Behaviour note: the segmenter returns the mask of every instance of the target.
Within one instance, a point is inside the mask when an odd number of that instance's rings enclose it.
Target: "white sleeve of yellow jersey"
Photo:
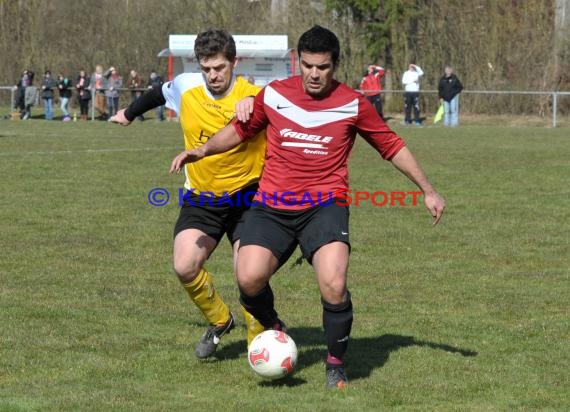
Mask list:
[[[180,110],[180,104],[181,98],[187,90],[204,84],[202,73],[182,73],[173,80],[165,83],[162,86],[162,92],[166,102],[165,106],[179,114]]]

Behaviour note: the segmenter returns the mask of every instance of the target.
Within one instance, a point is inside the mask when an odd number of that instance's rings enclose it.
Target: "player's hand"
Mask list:
[[[183,166],[187,163],[192,163],[197,161],[205,157],[205,152],[200,148],[196,149],[183,151],[179,154],[172,160],[170,169],[169,173],[171,174],[175,172],[180,175]]]
[[[124,126],[128,126],[131,122],[130,121],[126,119],[125,114],[124,116],[125,109],[121,109],[114,115],[108,120],[111,122],[120,124]]]
[[[426,207],[432,216],[433,220],[432,224],[437,225],[441,219],[445,208],[445,201],[436,191],[429,193],[424,193],[424,199]]]
[[[235,110],[237,119],[242,122],[247,122],[250,118],[253,112],[254,104],[254,97],[246,97],[236,103]]]

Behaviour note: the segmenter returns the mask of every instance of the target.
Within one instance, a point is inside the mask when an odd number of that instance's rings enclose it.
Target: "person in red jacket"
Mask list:
[[[381,118],[384,119],[383,112],[381,91],[382,89],[381,79],[385,76],[385,71],[383,67],[374,65],[369,65],[366,72],[361,81],[360,86],[361,91],[372,104]]]

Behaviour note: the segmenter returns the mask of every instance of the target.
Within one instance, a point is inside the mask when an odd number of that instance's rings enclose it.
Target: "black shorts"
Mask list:
[[[239,239],[242,231],[245,217],[245,213],[249,210],[254,196],[258,189],[258,184],[256,183],[246,187],[230,196],[231,201],[223,202],[213,198],[211,202],[205,202],[203,198],[193,194],[189,197],[189,201],[185,200],[180,210],[179,216],[174,228],[174,238],[182,231],[188,229],[198,229],[214,239],[219,243],[225,233],[232,244]]]
[[[314,254],[319,248],[331,242],[338,241],[345,242],[350,248],[349,237],[349,207],[333,203],[326,206],[317,206],[298,211],[291,211],[272,208],[266,205],[256,204],[249,210],[240,241],[240,246],[251,245],[261,246],[269,249],[278,260],[281,267],[293,253],[297,245],[299,245],[304,258],[311,262]]]

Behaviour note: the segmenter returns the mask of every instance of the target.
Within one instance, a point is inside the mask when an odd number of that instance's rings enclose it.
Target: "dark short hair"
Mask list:
[[[300,58],[301,52],[317,53],[330,52],[334,67],[337,67],[340,55],[340,45],[337,36],[331,31],[318,25],[316,25],[301,35],[298,42],[297,49]]]
[[[236,56],[236,47],[234,39],[230,33],[221,29],[209,29],[198,34],[194,46],[194,51],[197,58],[199,60],[203,58],[210,58],[215,56],[220,53],[229,61],[233,61]]]

